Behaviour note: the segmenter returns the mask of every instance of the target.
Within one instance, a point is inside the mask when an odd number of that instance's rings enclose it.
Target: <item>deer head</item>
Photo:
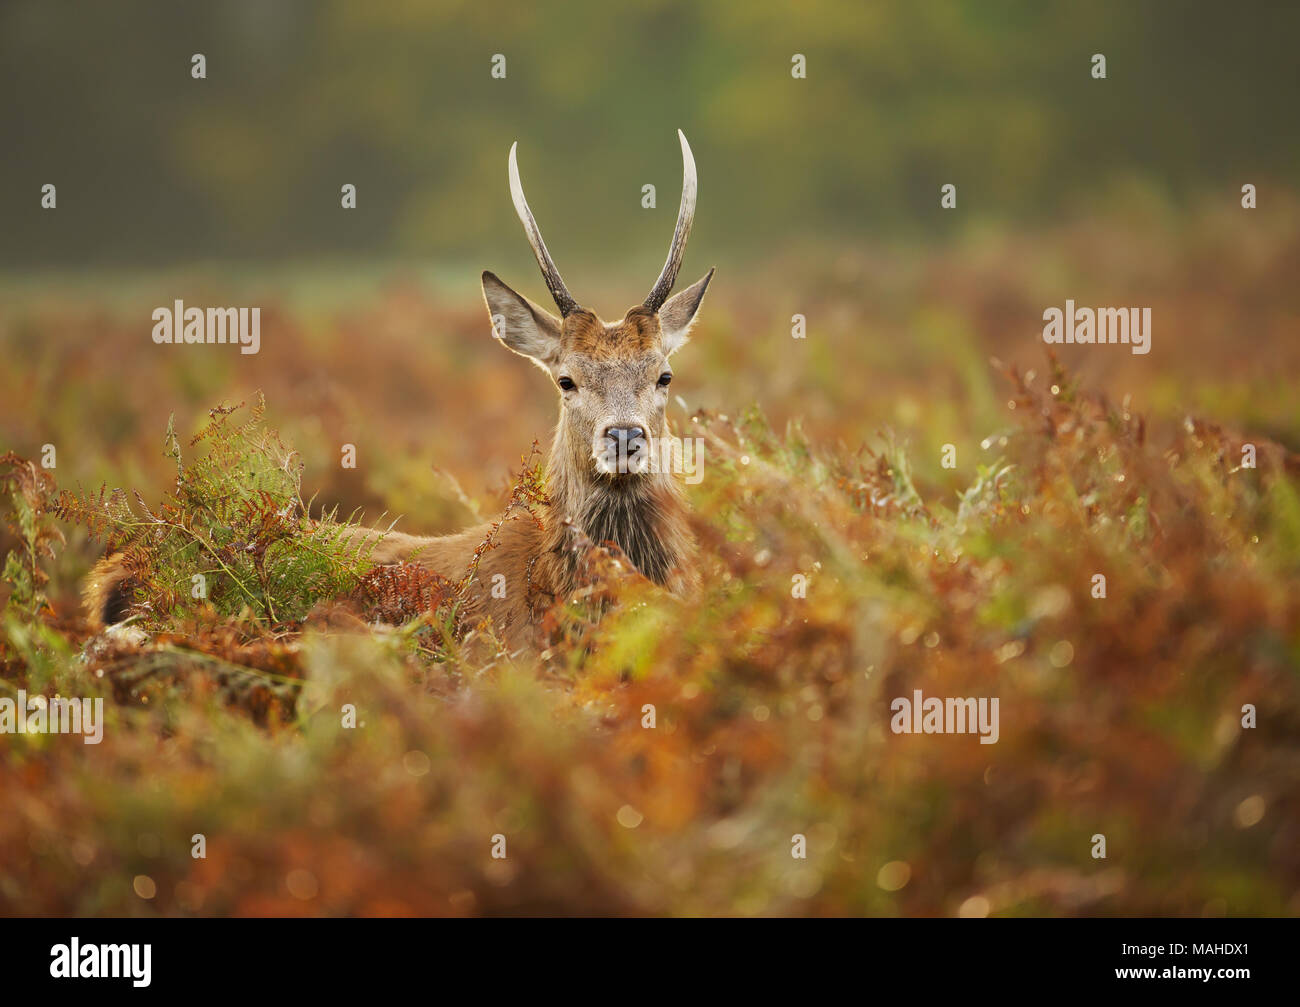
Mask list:
[[[668,358],[684,344],[714,270],[688,288],[671,297],[694,216],[697,191],[695,163],[688,142],[679,129],[684,170],[682,196],[675,231],[664,268],[644,302],[631,308],[619,322],[606,323],[574,300],[554,263],[523,193],[513,144],[509,157],[509,181],[514,204],[559,313],[559,318],[514,290],[489,271],[482,274],[483,290],[495,336],[513,351],[531,359],[551,376],[559,391],[561,408],[554,453],[568,481],[601,482],[613,487],[631,487],[657,468],[651,464],[658,438],[666,434],[665,413],[672,373]]]

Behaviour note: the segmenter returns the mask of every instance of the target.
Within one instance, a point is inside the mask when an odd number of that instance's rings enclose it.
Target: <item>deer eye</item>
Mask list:
[[[657,383],[659,387],[667,387],[670,383],[672,379],[672,374],[669,372],[664,372],[659,378]]]
[[[567,376],[561,376],[557,382],[560,388],[565,391],[574,390],[576,386],[573,380]]]

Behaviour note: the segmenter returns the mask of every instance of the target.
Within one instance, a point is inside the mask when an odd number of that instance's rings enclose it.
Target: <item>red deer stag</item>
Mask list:
[[[466,595],[466,614],[472,621],[487,616],[513,640],[525,639],[537,604],[566,596],[579,584],[579,562],[588,544],[615,544],[642,575],[676,593],[686,592],[694,582],[682,492],[670,466],[657,463],[668,430],[665,413],[672,373],[668,358],[684,344],[714,271],[671,298],[694,217],[697,192],[696,168],[688,141],[678,130],[683,160],[683,193],[667,262],[644,302],[629,309],[621,321],[606,323],[574,301],[552,259],[521,187],[514,144],[509,154],[509,181],[514,205],[559,313],[558,318],[485,270],[481,283],[495,337],[509,349],[532,360],[552,378],[559,391],[560,413],[547,466],[547,500],[539,523],[525,519],[505,520],[494,537],[495,548],[480,550],[492,527],[488,524],[446,536],[423,537],[394,532],[362,531],[373,547],[368,556],[375,566],[405,561],[417,563],[452,581],[462,581],[473,568]],[[123,619],[129,607],[128,577],[115,555],[102,561],[88,580],[86,596],[90,617],[101,625]]]

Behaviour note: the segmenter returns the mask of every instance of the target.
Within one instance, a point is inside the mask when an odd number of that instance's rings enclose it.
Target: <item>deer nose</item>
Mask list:
[[[608,426],[603,429],[605,436],[626,452],[636,452],[645,440],[645,427],[637,426]]]
[[[640,426],[611,426],[604,427],[602,442],[593,447],[598,468],[605,473],[638,473],[644,471],[649,459],[648,446],[645,429]]]
[[[640,445],[632,443],[643,441],[645,434],[644,429],[640,426],[617,427],[612,426],[605,429],[605,437],[612,441],[634,447]]]

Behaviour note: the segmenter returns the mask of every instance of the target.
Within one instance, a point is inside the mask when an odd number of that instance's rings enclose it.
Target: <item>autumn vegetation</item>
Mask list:
[[[555,408],[541,374],[491,345],[481,305],[399,276],[343,304],[291,285],[265,311],[257,369],[216,347],[154,347],[134,305],[29,295],[0,313],[0,420],[0,507],[6,522],[0,692],[106,698],[103,743],[65,736],[0,736],[0,911],[10,914],[1296,915],[1300,901],[1300,430],[1294,406],[1296,307],[1284,289],[1300,258],[1292,227],[1252,235],[1214,216],[1153,249],[1128,232],[1117,262],[1088,227],[887,261],[877,249],[841,251],[828,271],[773,264],[808,299],[787,303],[761,272],[723,282],[677,366],[675,431],[704,440],[704,480],[688,489],[704,587],[698,599],[674,599],[630,572],[617,554],[593,546],[591,583],[544,614],[540,648],[514,651],[457,612],[458,585],[404,566],[374,572],[340,532],[350,521],[431,533],[482,520],[537,520],[538,453]],[[1138,361],[1118,347],[1046,356],[1037,319],[1055,267],[1067,268],[1081,294],[1130,284],[1154,292],[1155,350]],[[889,702],[916,689],[932,695],[1000,697],[1000,740],[892,734]],[[94,635],[77,608],[78,581],[106,549],[130,556],[134,609],[124,632]],[[789,337],[792,310],[810,318],[806,342]],[[339,466],[340,444],[357,445],[357,469]],[[43,444],[57,445],[58,466],[41,468]],[[793,835],[806,836],[807,859],[791,858]],[[1096,833],[1107,836],[1106,859],[1090,855]],[[956,446],[956,468],[941,466],[942,445]]]

